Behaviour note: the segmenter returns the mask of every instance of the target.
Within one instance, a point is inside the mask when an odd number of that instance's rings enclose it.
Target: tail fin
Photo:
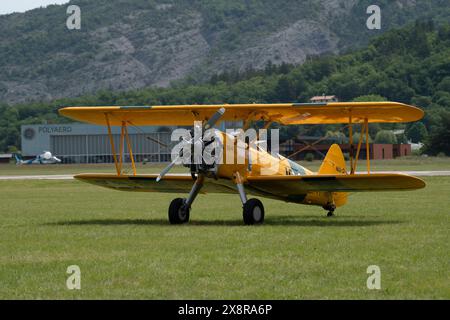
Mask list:
[[[341,149],[338,144],[333,144],[330,148],[324,160],[319,169],[318,174],[346,174],[346,165],[344,157]]]
[[[22,164],[22,160],[21,156],[16,153],[14,153],[15,161],[16,159],[16,164]]]
[[[328,151],[326,156],[324,160],[319,169],[318,174],[344,175],[346,174],[346,166],[345,159],[342,152],[341,148],[337,144],[333,144]],[[348,194],[344,192],[333,192],[329,193],[330,201],[334,207],[341,207],[347,203]]]

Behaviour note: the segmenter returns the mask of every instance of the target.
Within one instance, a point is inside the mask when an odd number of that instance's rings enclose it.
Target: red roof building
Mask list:
[[[310,99],[310,102],[317,103],[335,102],[338,102],[338,98],[334,95],[324,95],[326,94],[319,96],[315,96]]]

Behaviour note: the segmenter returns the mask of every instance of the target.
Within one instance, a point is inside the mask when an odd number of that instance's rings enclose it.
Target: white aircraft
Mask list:
[[[52,155],[52,153],[48,151],[45,151],[45,152],[40,155],[39,155],[33,159],[27,160],[22,160],[21,156],[17,154],[14,154],[16,160],[16,164],[18,165],[22,165],[27,164],[25,165],[32,164],[56,164],[61,163],[60,159]]]

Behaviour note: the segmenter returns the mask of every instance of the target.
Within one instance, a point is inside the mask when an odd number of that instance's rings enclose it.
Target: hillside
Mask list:
[[[368,0],[303,0],[157,0],[80,0],[71,2],[80,6],[82,14],[82,29],[69,31],[66,27],[66,6],[52,6],[23,13],[0,16],[0,101],[12,104],[30,101],[50,101],[57,98],[74,97],[95,93],[100,90],[118,90],[122,91],[153,86],[165,87],[174,81],[188,78],[195,82],[206,81],[213,74],[231,70],[263,69],[269,61],[276,65],[284,63],[301,64],[310,56],[343,52],[350,48],[360,47],[367,44],[368,39],[390,29],[424,17],[433,17],[437,23],[450,20],[450,0],[418,1],[411,0],[377,1],[382,9],[382,27],[380,31],[367,29],[365,24],[367,19],[366,8],[373,2]]]
[[[199,85],[187,85],[168,88],[150,88],[123,92],[113,91],[102,91],[94,95],[71,99],[67,98],[48,103],[23,104],[10,107],[0,105],[0,151],[20,145],[19,124],[69,121],[58,117],[56,112],[59,107],[72,105],[131,105],[232,103],[271,102],[304,102],[314,95],[323,93],[336,94],[342,101],[361,100],[389,100],[402,102],[419,106],[425,109],[426,115],[423,121],[407,127],[408,138],[425,142],[429,133],[435,144],[441,146],[432,153],[444,152],[450,155],[449,141],[439,142],[440,137],[447,137],[450,130],[450,31],[450,24],[437,27],[430,20],[415,23],[398,30],[392,30],[381,36],[370,41],[367,47],[354,52],[338,56],[328,56],[312,59],[300,66],[284,65],[277,67],[269,64],[261,71],[251,70],[240,74],[231,72],[215,76],[207,83]],[[283,129],[281,139],[306,131],[310,134],[324,135],[329,131],[337,130],[332,126],[290,126]],[[371,125],[371,139],[376,139],[377,132],[381,129],[394,127]],[[405,127],[399,123],[399,129]]]

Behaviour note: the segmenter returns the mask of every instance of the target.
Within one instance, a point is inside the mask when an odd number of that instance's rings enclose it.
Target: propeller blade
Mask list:
[[[285,160],[283,159],[289,160],[287,158],[278,153],[276,153],[277,157],[281,160]]]
[[[248,165],[247,169],[250,173],[252,170],[252,153],[250,149],[248,149]]]
[[[156,179],[156,182],[159,182],[174,166],[179,159],[180,157],[179,155],[175,160],[170,163],[166,168],[164,168]]]
[[[258,140],[253,143],[257,144],[267,143],[267,140]]]
[[[212,128],[218,121],[221,118],[225,112],[225,108],[222,107],[215,113],[213,115],[208,121],[204,127],[205,130]]]

